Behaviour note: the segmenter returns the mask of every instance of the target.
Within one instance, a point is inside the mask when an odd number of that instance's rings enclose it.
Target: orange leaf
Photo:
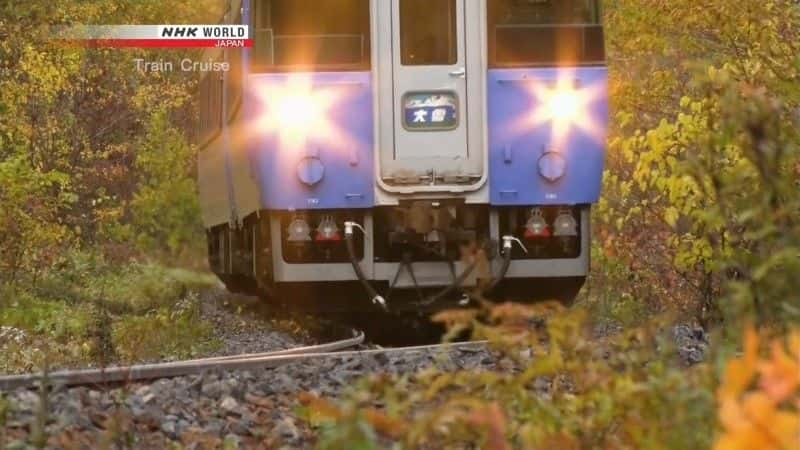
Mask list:
[[[758,355],[759,337],[751,326],[746,332],[745,336],[744,355],[740,358],[734,358],[727,363],[723,381],[719,389],[717,394],[721,401],[738,397],[752,382],[756,374],[756,367]]]
[[[776,403],[780,403],[790,398],[795,392],[800,384],[800,361],[794,360],[787,354],[781,342],[777,341],[772,343],[772,351],[771,360],[765,361],[759,364],[759,371],[761,375],[760,386],[763,391]]]
[[[486,428],[488,433],[488,440],[486,448],[489,450],[508,450],[511,448],[506,440],[506,428],[507,420],[501,408],[496,402],[487,407],[474,411],[469,420],[472,424]]]
[[[770,434],[776,438],[781,443],[781,448],[787,449],[795,449],[800,448],[800,415],[795,413],[783,412],[778,412],[773,418],[770,425]]]
[[[408,426],[404,421],[387,416],[385,413],[372,409],[368,409],[364,413],[366,419],[376,431],[385,435],[396,439],[402,437],[406,433]]]
[[[343,416],[342,411],[330,402],[320,398],[310,393],[304,392],[298,395],[298,399],[302,404],[308,408],[310,414],[317,418],[317,420],[340,420]]]
[[[468,325],[473,322],[478,314],[478,310],[445,310],[434,315],[431,319],[432,322],[447,325]]]
[[[797,448],[800,443],[800,419],[796,414],[779,411],[776,406],[766,394],[757,392],[747,396],[744,401],[744,408],[748,416],[764,439],[771,443],[769,448]],[[753,448],[766,448],[762,446]]]
[[[800,330],[794,330],[790,335],[788,339],[788,347],[790,355],[796,362],[800,363]]]
[[[744,429],[723,436],[715,443],[714,450],[777,450],[767,437],[752,425]]]
[[[767,428],[769,427],[772,420],[776,413],[776,406],[767,395],[761,392],[754,392],[747,395],[744,399],[742,405],[745,413],[750,421],[760,426]]]
[[[737,400],[731,399],[722,400],[719,410],[719,417],[721,425],[729,432],[734,432],[738,430],[745,429],[751,425]]]

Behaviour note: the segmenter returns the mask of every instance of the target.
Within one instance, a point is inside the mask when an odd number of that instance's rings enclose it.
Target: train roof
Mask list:
[[[217,22],[217,24],[231,24],[238,23],[238,12],[242,11],[243,5],[243,0],[220,0],[217,4],[223,12],[222,17]],[[211,48],[203,51],[202,56],[201,54],[203,60],[222,60],[224,56],[224,48]]]

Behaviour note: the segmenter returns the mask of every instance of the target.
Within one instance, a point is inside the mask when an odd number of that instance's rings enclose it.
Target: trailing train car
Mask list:
[[[231,0],[224,23],[249,25],[254,47],[221,49],[211,57],[230,64],[229,72],[209,72],[200,84],[200,123],[199,188],[211,267],[231,291],[267,295],[282,287],[361,283],[373,302],[384,306],[395,291],[417,292],[429,302],[474,285],[492,288],[497,296],[517,295],[523,299],[550,297],[569,301],[585,282],[590,260],[590,208],[599,199],[608,125],[607,74],[600,0]],[[488,264],[480,264],[474,254],[486,255]]]

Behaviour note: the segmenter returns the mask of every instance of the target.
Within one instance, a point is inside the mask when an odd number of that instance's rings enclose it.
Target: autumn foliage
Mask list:
[[[503,305],[444,313],[435,318],[458,335],[470,329],[475,337],[488,340],[506,363],[495,371],[443,373],[434,369],[408,378],[368,380],[336,406],[346,413],[331,419],[335,426],[323,428],[320,448],[338,448],[336,444],[357,442],[361,448],[618,449],[800,449],[799,419],[800,335],[796,330],[800,320],[800,112],[800,4],[791,0],[692,1],[610,0],[604,2],[611,85],[612,119],[603,198],[594,213],[593,274],[576,309],[562,312],[556,305]],[[708,331],[709,349],[691,368],[679,363],[675,340],[669,331],[676,323],[693,323]],[[408,429],[402,438],[379,432],[359,411],[385,405],[385,413]],[[754,324],[742,337],[746,323]]]
[[[177,73],[143,77],[134,69],[133,58],[162,58],[159,53],[140,50],[79,49],[57,45],[51,41],[49,27],[75,23],[177,23],[181,20],[202,23],[209,9],[201,7],[202,2],[179,2],[171,5],[154,1],[123,2],[34,0],[26,2],[4,2],[0,7],[0,284],[31,286],[46,272],[75,264],[69,258],[76,249],[95,251],[122,262],[145,251],[151,255],[160,252],[174,257],[191,248],[201,230],[194,180],[195,149],[189,143],[191,125],[194,121],[193,92],[197,79]]]
[[[611,303],[626,294],[647,306],[650,313],[677,308],[705,323],[753,315],[766,322],[800,317],[796,279],[798,260],[798,117],[796,112],[800,102],[800,7],[792,0],[692,1],[613,0],[605,2],[614,117],[609,144],[608,171],[605,178],[604,194],[595,217],[599,239],[596,277],[603,287],[610,285]]]
[[[800,447],[800,331],[793,331],[787,339],[775,339],[770,342],[767,355],[760,356],[762,338],[751,328],[746,334],[743,356],[728,361],[717,395],[719,406],[719,419],[724,431],[714,446],[714,450],[791,450]]]
[[[506,304],[445,313],[435,318],[457,335],[467,332],[490,342],[503,367],[488,372],[431,370],[398,379],[380,375],[364,381],[338,401],[306,395],[299,399],[310,423],[320,431],[320,448],[650,449],[800,449],[800,203],[800,4],[795,0],[605,0],[604,5],[612,112],[603,198],[593,211],[592,276],[577,307],[566,312],[554,304],[531,306]],[[196,119],[194,74],[157,74],[144,78],[133,72],[133,57],[160,58],[157,52],[65,48],[48,44],[45,25],[77,23],[212,23],[219,17],[204,1],[32,1],[0,3],[0,325],[13,330],[16,361],[4,360],[1,369],[30,369],[38,359],[18,349],[38,349],[22,337],[57,348],[62,358],[81,361],[104,347],[88,339],[92,333],[113,342],[122,357],[159,349],[157,343],[174,341],[182,351],[199,339],[189,323],[193,305],[175,311],[184,289],[165,294],[169,287],[181,287],[152,266],[130,265],[133,259],[163,255],[173,259],[196,256],[203,232],[198,215],[191,130]],[[709,332],[711,348],[704,361],[689,367],[681,363],[670,329],[677,323],[697,323]],[[130,314],[109,330],[94,324],[98,305],[111,314]]]

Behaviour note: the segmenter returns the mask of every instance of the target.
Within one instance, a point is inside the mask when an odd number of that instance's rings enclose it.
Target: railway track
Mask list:
[[[174,378],[214,371],[234,371],[272,368],[312,359],[320,359],[334,357],[351,357],[404,352],[420,352],[440,349],[459,349],[484,346],[486,341],[445,344],[425,345],[409,347],[384,348],[350,351],[343,351],[363,344],[365,337],[363,332],[354,332],[352,337],[323,344],[264,353],[219,357],[164,363],[82,370],[60,371],[47,374],[29,374],[0,377],[0,392],[34,388],[43,384],[66,386],[98,386],[145,382],[159,379]]]
[[[7,391],[23,388],[29,388],[39,385],[45,380],[50,384],[57,384],[69,386],[100,385],[138,382],[163,378],[171,378],[216,370],[246,370],[289,363],[305,355],[322,354],[334,354],[338,351],[364,344],[365,335],[360,332],[354,332],[352,337],[317,345],[298,347],[290,349],[271,352],[207,358],[165,363],[148,364],[129,366],[112,367],[97,369],[59,371],[46,374],[30,374],[0,377],[0,391]]]

